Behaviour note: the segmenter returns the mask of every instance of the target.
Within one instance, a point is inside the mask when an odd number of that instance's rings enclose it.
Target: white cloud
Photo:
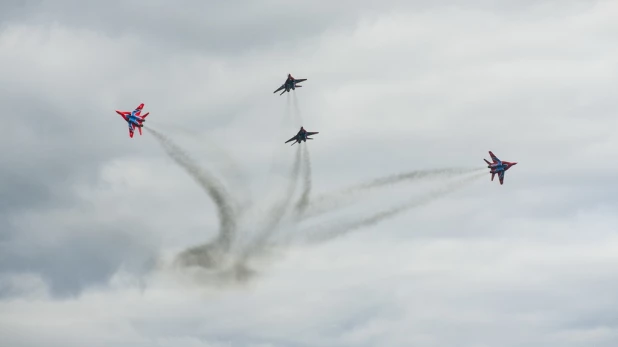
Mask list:
[[[463,7],[433,7],[419,10],[416,4],[361,5],[349,15],[341,4],[331,15],[312,5],[298,8],[290,20],[313,29],[290,30],[279,43],[258,33],[258,27],[283,18],[287,12],[254,11],[258,4],[226,22],[230,8],[212,10],[207,19],[185,7],[169,12],[149,8],[140,19],[164,18],[154,35],[138,29],[57,17],[57,24],[36,24],[37,19],[57,16],[55,11],[32,14],[20,24],[10,23],[0,34],[0,69],[5,112],[0,139],[4,147],[0,192],[15,202],[0,207],[0,266],[0,339],[13,346],[118,346],[521,346],[613,346],[616,341],[617,234],[616,204],[616,126],[616,3],[608,1],[588,5],[547,2],[510,12],[481,3]],[[271,199],[286,185],[282,180],[295,149],[283,144],[302,124],[283,118],[297,100],[303,125],[320,133],[310,145],[315,194],[378,176],[419,168],[480,165],[490,149],[505,160],[519,161],[501,186],[485,177],[470,187],[378,225],[314,247],[294,246],[272,256],[255,280],[243,285],[214,287],[168,269],[145,272],[140,266],[159,256],[169,257],[216,234],[218,223],[213,205],[187,174],[172,164],[149,134],[131,139],[114,109],[128,109],[145,101],[151,124],[180,142],[202,165],[217,172],[235,195],[244,196],[243,182],[251,186],[254,200]],[[415,193],[413,188],[364,198],[350,215],[357,219]],[[309,80],[293,95],[272,95],[287,73]],[[200,36],[230,41],[229,49],[190,48],[204,43]],[[224,34],[229,27],[249,19],[255,35]],[[252,218],[242,231],[256,233]],[[212,141],[231,154],[211,148]]]

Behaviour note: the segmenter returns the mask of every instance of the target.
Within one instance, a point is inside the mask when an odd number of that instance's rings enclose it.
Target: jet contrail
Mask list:
[[[303,191],[301,196],[296,205],[296,211],[297,215],[302,215],[309,204],[310,195],[312,187],[311,168],[311,162],[307,144],[303,145]]]
[[[288,186],[284,194],[285,194],[281,202],[275,205],[274,209],[269,215],[269,221],[267,225],[272,227],[276,226],[281,219],[285,213],[294,195],[298,181],[300,171],[301,163],[301,146],[298,146],[296,150],[295,157],[291,172],[289,178],[288,182]]]
[[[258,233],[254,240],[247,247],[241,256],[238,264],[243,264],[249,257],[262,250],[273,234],[287,211],[294,195],[296,188],[301,165],[301,150],[299,145],[296,151],[294,163],[289,177],[288,186],[281,201],[277,202],[269,214],[266,224]]]
[[[332,227],[318,234],[306,236],[306,242],[312,244],[321,243],[346,234],[358,229],[376,224],[382,221],[393,217],[410,209],[426,205],[435,200],[447,195],[456,190],[464,187],[475,180],[485,175],[485,173],[475,175],[450,183],[441,189],[431,192],[419,199],[414,199],[408,202],[387,210],[382,211],[364,219],[346,224]]]
[[[300,109],[298,104],[298,100],[296,94],[296,92],[294,92],[293,95],[293,104],[295,112],[295,117],[297,122],[296,126],[300,127],[303,126],[303,123],[301,114]]]
[[[341,207],[347,199],[364,192],[393,184],[427,178],[450,177],[485,169],[448,168],[433,170],[421,170],[386,176],[353,186],[335,193],[323,195],[315,199],[310,197],[312,186],[311,160],[306,143],[296,148],[295,159],[290,172],[286,189],[266,216],[263,227],[258,230],[255,236],[248,239],[248,243],[239,247],[238,226],[240,213],[222,184],[211,174],[192,161],[190,157],[167,137],[151,128],[147,128],[154,136],[168,155],[180,166],[206,191],[217,207],[219,219],[219,233],[213,241],[187,249],[176,256],[176,261],[185,267],[195,267],[217,271],[207,275],[208,280],[218,284],[223,281],[242,282],[255,274],[248,266],[250,260],[265,254],[270,243],[284,245],[290,242],[304,241],[310,244],[319,244],[361,228],[379,223],[415,207],[425,205],[460,188],[480,175],[461,180],[402,204],[361,219],[353,220],[348,223],[326,226],[315,226],[301,231],[300,240],[296,235],[283,238],[274,238],[273,234],[279,229],[286,214],[292,209],[295,224],[321,213],[333,211]],[[302,173],[302,195],[294,202],[298,181]],[[285,119],[290,120],[290,111]]]
[[[176,131],[181,133],[201,142],[205,142],[206,144],[205,148],[209,151],[209,153],[222,161],[226,170],[226,177],[233,178],[233,189],[237,198],[243,200],[242,205],[238,207],[244,209],[252,205],[252,195],[248,185],[247,184],[247,177],[241,173],[246,171],[241,166],[238,161],[228,152],[207,137],[204,136],[191,129],[188,129],[177,124],[172,124],[155,120],[154,124],[159,128],[161,128],[157,125],[163,125],[167,128],[171,128]]]
[[[332,211],[354,202],[355,200],[350,201],[354,195],[378,188],[407,181],[413,181],[428,178],[451,177],[483,170],[485,168],[441,168],[443,169],[423,170],[419,170],[387,176],[375,179],[365,183],[358,184],[334,193],[326,194],[313,198],[301,220],[305,220]]]
[[[202,142],[206,142],[207,144],[206,148],[212,153],[217,155],[226,162],[226,165],[234,169],[234,173],[242,172],[241,167],[238,161],[231,154],[220,147],[214,142],[193,130],[182,127],[176,124],[170,124],[166,122],[156,121],[156,125],[163,125],[166,128],[171,128],[179,132],[189,136]],[[159,126],[156,128],[160,128]]]
[[[283,124],[288,125],[291,123],[292,111],[292,102],[290,93],[287,93],[286,100],[285,110],[285,114],[283,120]]]
[[[286,101],[284,113],[276,133],[277,136],[282,136],[282,138],[277,138],[275,141],[275,146],[273,149],[270,166],[268,173],[269,177],[273,175],[277,168],[278,164],[278,160],[281,156],[282,151],[284,150],[281,144],[285,140],[284,136],[288,133],[291,122],[292,113],[291,108],[291,98],[289,94],[286,97]]]
[[[217,207],[220,226],[219,227],[219,233],[216,239],[210,243],[201,246],[193,247],[184,251],[178,256],[178,260],[185,266],[197,266],[209,268],[217,265],[217,259],[224,253],[230,250],[237,228],[236,222],[237,218],[235,210],[230,203],[231,198],[220,182],[213,176],[209,173],[204,171],[192,161],[188,155],[168,138],[152,128],[143,128],[150,131],[162,146],[168,156],[172,159],[188,173],[207,193]]]

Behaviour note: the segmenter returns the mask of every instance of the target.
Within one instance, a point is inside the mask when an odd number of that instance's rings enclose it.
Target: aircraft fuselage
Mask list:
[[[286,91],[290,92],[290,89],[295,90],[295,80],[286,80],[285,87]]]

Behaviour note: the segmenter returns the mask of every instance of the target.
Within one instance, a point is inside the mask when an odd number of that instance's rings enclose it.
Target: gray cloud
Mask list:
[[[288,1],[205,3],[35,1],[0,4],[0,101],[2,105],[0,146],[0,281],[0,339],[14,345],[82,346],[84,341],[107,346],[315,345],[542,346],[612,346],[617,341],[615,312],[615,211],[617,207],[615,114],[616,4],[608,1],[571,2],[417,1],[295,3]],[[520,164],[508,172],[504,187],[487,179],[448,197],[315,248],[289,248],[254,284],[226,291],[194,286],[179,274],[147,271],[154,256],[173,256],[216,235],[217,223],[213,205],[184,172],[172,165],[149,135],[128,139],[125,125],[113,111],[145,103],[151,120],[242,197],[247,183],[257,201],[268,201],[280,187],[294,153],[282,144],[299,126],[282,120],[286,96],[271,95],[288,72],[310,79],[296,93],[306,128],[321,132],[311,145],[312,197],[392,173],[436,167],[482,165],[488,149]],[[355,210],[341,214],[354,220],[395,205],[419,190],[407,187],[362,198]],[[209,148],[212,141],[230,153],[224,155]],[[243,172],[228,163],[231,156],[239,159]],[[136,275],[146,286],[134,284]]]
[[[99,227],[95,230],[81,230],[70,233],[70,237],[63,238],[59,244],[46,245],[36,241],[26,241],[20,237],[16,243],[14,238],[6,242],[13,246],[20,245],[18,249],[6,247],[2,247],[0,273],[31,273],[40,274],[48,283],[52,294],[60,297],[77,296],[83,289],[97,285],[105,285],[110,277],[123,267],[130,269],[139,274],[149,269],[152,264],[145,262],[152,253],[149,249],[118,229],[117,225],[108,229]],[[17,295],[20,293],[11,293]]]
[[[99,178],[98,172],[103,164],[115,155],[105,145],[106,137],[104,133],[90,132],[89,141],[84,142],[83,132],[91,129],[80,124],[83,117],[78,109],[70,112],[74,119],[67,119],[58,106],[40,99],[36,94],[25,97],[14,94],[2,97],[6,114],[14,115],[15,119],[6,118],[10,126],[6,128],[1,141],[6,149],[0,156],[4,164],[0,176],[0,193],[3,197],[0,207],[0,215],[3,227],[0,231],[2,255],[0,265],[0,273],[23,272],[39,273],[50,282],[53,292],[62,295],[78,293],[84,286],[104,283],[120,266],[135,247],[136,253],[141,246],[136,245],[125,228],[118,226],[104,227],[84,223],[79,230],[70,231],[70,226],[65,223],[46,225],[38,220],[45,220],[49,211],[72,211],[74,205],[89,204],[75,194],[75,185],[94,185]],[[63,229],[72,236],[52,245],[46,244],[49,236]],[[35,224],[40,230],[31,230]],[[53,223],[57,220],[47,220]]]
[[[40,0],[28,2],[9,2],[4,5],[8,22],[47,23],[59,23],[77,28],[100,31],[112,37],[136,35],[167,50],[182,49],[206,52],[235,60],[230,54],[297,46],[301,40],[318,36],[332,30],[351,30],[359,18],[376,18],[381,14],[402,11],[424,11],[443,8],[458,8],[496,12],[503,15],[524,13],[528,10],[540,8],[540,13],[544,13],[543,7],[551,3],[554,12],[556,1],[520,1],[514,4],[504,2],[499,5],[491,1],[470,1],[446,0],[429,2],[390,0],[379,4],[369,1],[317,1],[301,4],[279,0],[271,0],[259,2],[238,0],[221,3],[209,3],[188,0],[178,3],[157,1],[146,3],[121,1],[107,2],[83,2],[71,0],[57,1]],[[561,5],[564,11],[579,10],[583,7]]]

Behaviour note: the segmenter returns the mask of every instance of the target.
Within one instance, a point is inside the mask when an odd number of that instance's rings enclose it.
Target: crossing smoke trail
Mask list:
[[[419,199],[415,199],[408,202],[384,211],[375,214],[367,218],[362,219],[358,221],[333,227],[314,235],[310,235],[305,238],[305,243],[312,244],[322,243],[343,235],[358,229],[376,224],[385,220],[391,218],[408,210],[426,205],[453,192],[466,186],[470,183],[485,175],[485,173],[470,176],[466,178],[450,183],[441,189],[431,192]]]
[[[222,185],[209,173],[200,168],[185,152],[164,135],[152,129],[148,128],[169,156],[180,166],[206,191],[217,207],[219,219],[219,233],[213,241],[199,246],[190,248],[178,254],[175,261],[186,267],[197,267],[203,269],[217,270],[210,279],[215,283],[241,282],[249,278],[255,272],[249,268],[249,261],[267,252],[272,244],[284,245],[290,242],[303,241],[293,234],[283,239],[274,237],[274,233],[280,228],[283,218],[291,208],[296,215],[295,223],[299,223],[320,213],[334,211],[341,207],[343,201],[353,195],[392,184],[425,178],[438,177],[450,177],[477,171],[480,169],[451,168],[446,169],[414,171],[380,178],[356,185],[333,194],[324,195],[315,200],[310,198],[312,186],[311,175],[311,162],[308,149],[305,144],[296,148],[295,158],[284,195],[275,204],[268,214],[265,224],[239,253],[231,250],[233,241],[236,241],[239,212],[232,204],[232,200]],[[345,224],[301,230],[301,235],[306,235],[304,241],[310,244],[325,242],[358,229],[378,223],[415,207],[422,206],[455,190],[464,186],[471,179],[466,179],[420,198],[378,213],[372,216]],[[295,204],[291,204],[302,171],[302,194]],[[309,233],[316,228],[315,234]],[[310,213],[302,215],[308,209]]]
[[[231,198],[222,185],[217,180],[214,176],[204,171],[192,161],[190,157],[180,148],[164,135],[151,128],[144,128],[152,133],[163,148],[167,155],[172,159],[190,175],[206,192],[215,204],[217,208],[219,220],[219,233],[216,239],[207,244],[187,249],[178,256],[178,260],[182,265],[189,266],[198,266],[208,268],[216,267],[221,257],[225,252],[229,251],[237,229],[236,222],[237,218],[235,210],[230,202]]]
[[[423,170],[419,170],[402,173],[379,178],[347,188],[338,192],[322,195],[317,197],[312,200],[302,218],[303,220],[321,215],[325,213],[332,212],[355,202],[354,195],[358,194],[382,187],[405,182],[419,180],[427,178],[454,177],[460,175],[485,170],[482,168],[441,168],[443,169]]]
[[[281,201],[277,203],[268,215],[268,219],[266,225],[259,231],[257,236],[246,248],[242,253],[239,262],[237,263],[242,264],[251,256],[263,250],[266,245],[274,233],[288,209],[296,190],[301,166],[301,150],[299,145],[296,150],[295,158],[288,182],[288,186]]]

